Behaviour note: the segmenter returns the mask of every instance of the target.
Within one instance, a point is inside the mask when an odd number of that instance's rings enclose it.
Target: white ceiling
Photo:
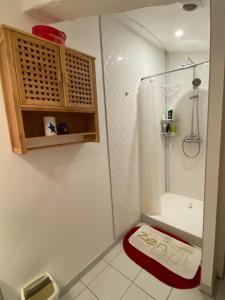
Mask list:
[[[38,22],[51,23],[58,22],[88,16],[117,13],[139,8],[143,7],[166,4],[176,2],[176,0],[21,0],[22,7],[22,11],[31,16],[40,21]],[[180,0],[185,1],[187,0]]]
[[[186,12],[181,9],[181,5],[177,2],[189,2],[188,0],[90,0],[22,0],[22,8],[24,12],[34,17],[40,22],[47,23],[51,23],[74,19],[85,16],[123,12],[121,13],[124,15],[116,16],[125,24],[152,42],[169,51],[204,51],[209,49],[210,29],[210,7],[209,0],[190,0],[190,2],[197,2],[203,3],[203,6],[192,12]],[[177,29],[182,29],[185,34],[179,39],[175,38],[174,33]],[[139,7],[145,7],[139,9]]]
[[[203,51],[208,51],[210,44],[210,5],[208,0],[204,2],[204,6],[192,12],[185,12],[179,3],[177,3],[165,6],[160,6],[144,8],[127,12],[124,14],[119,16],[120,20],[124,22],[134,30],[145,36],[146,38],[160,46],[164,47],[168,52]],[[184,34],[180,39],[174,36],[175,31],[180,29],[183,30]],[[150,35],[150,31],[157,39],[157,40]]]

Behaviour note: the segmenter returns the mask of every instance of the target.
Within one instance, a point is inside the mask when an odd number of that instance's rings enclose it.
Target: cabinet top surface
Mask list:
[[[65,46],[43,38],[38,36],[31,33],[26,32],[16,28],[3,24],[1,24],[0,27],[2,29],[4,29],[12,31],[29,36],[38,40],[43,41],[56,46],[63,49],[67,49],[72,51],[76,51],[76,52],[89,57],[92,59],[97,59],[93,56],[80,51],[78,51],[70,47]]]

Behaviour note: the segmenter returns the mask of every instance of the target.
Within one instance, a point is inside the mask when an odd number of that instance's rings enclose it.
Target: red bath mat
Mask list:
[[[123,241],[123,248],[126,253],[132,260],[161,281],[170,286],[175,288],[182,289],[189,289],[197,287],[200,283],[201,271],[201,267],[199,266],[198,270],[194,278],[189,280],[182,277],[176,274],[169,270],[158,262],[141,252],[129,243],[129,239],[133,234],[135,232],[141,227],[135,227],[130,230],[125,237]],[[157,230],[184,243],[189,244],[185,241],[179,238],[174,235],[156,227],[153,228]]]

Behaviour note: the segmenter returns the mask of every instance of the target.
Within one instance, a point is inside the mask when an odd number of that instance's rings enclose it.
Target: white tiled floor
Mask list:
[[[139,274],[134,282],[134,284],[135,284],[141,288],[154,298],[158,300],[166,300],[171,292],[171,287],[168,286],[163,283],[150,274],[144,270],[142,270],[140,274]]]
[[[213,298],[203,294],[198,289],[182,290],[173,289],[161,282],[130,260],[123,250],[122,243],[120,243],[109,253],[88,273],[61,299],[64,300],[113,300],[212,300]],[[224,282],[221,282],[221,287],[217,295],[221,295],[215,300],[221,300],[225,299],[223,288]]]

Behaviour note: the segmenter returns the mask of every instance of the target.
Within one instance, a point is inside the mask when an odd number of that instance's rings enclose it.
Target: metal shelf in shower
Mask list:
[[[177,131],[176,133],[167,133],[161,132],[161,135],[167,137],[176,136],[177,135]]]
[[[161,119],[161,123],[169,123],[167,124],[171,123],[175,123],[179,120],[177,119]]]
[[[166,137],[175,136],[177,135],[176,126],[177,119],[162,119],[160,120],[161,124],[161,135],[165,136]],[[171,129],[171,124],[176,124],[174,125],[175,127],[175,131],[170,131]],[[169,126],[168,132],[167,130],[167,126]]]

